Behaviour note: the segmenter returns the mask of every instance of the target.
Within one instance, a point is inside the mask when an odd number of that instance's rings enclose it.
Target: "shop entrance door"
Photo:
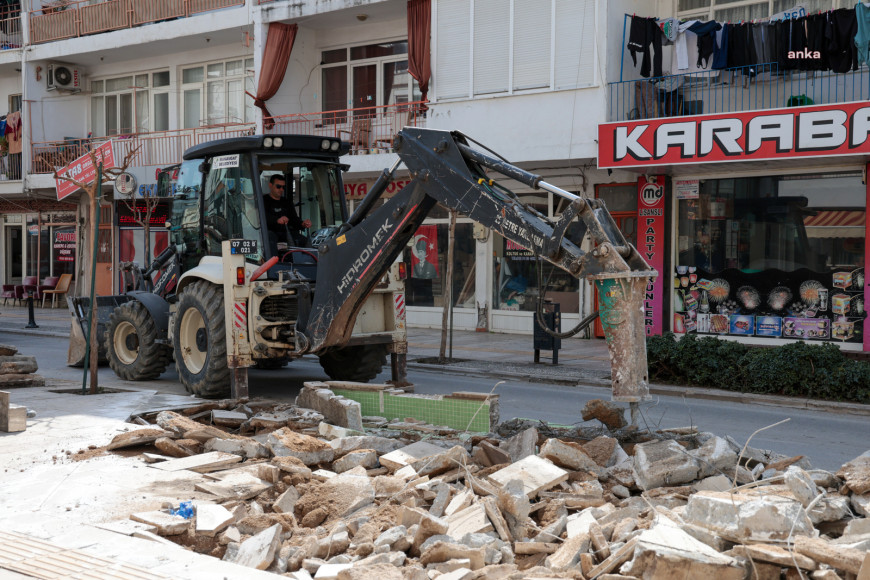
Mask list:
[[[100,222],[96,266],[96,294],[102,296],[114,295],[113,272],[113,256],[114,254],[112,216],[112,211],[111,207],[101,207]]]
[[[4,279],[6,284],[21,284],[23,275],[23,234],[21,225],[6,225],[4,229],[5,262],[6,266]]]

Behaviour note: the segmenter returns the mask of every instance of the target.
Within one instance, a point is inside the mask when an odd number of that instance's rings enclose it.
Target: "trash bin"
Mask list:
[[[561,347],[561,339],[548,334],[539,324],[537,316],[533,316],[533,335],[534,363],[540,363],[540,350],[552,350],[552,364],[558,364],[558,351]],[[548,302],[543,305],[542,317],[548,329],[557,333],[561,333],[561,325],[560,304]]]

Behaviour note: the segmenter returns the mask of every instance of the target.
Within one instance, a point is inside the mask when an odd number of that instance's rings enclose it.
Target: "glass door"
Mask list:
[[[11,225],[7,224],[4,228],[5,268],[5,283],[10,284],[21,284],[23,275],[23,235],[22,226],[18,224]]]

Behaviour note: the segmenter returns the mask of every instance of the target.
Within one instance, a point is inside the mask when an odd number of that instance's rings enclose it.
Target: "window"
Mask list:
[[[557,90],[591,86],[595,81],[595,3],[591,0],[446,0],[437,0],[435,24],[436,29],[434,89],[438,99],[464,98],[494,94],[509,94],[515,91],[548,89]]]
[[[203,228],[207,251],[211,255],[221,255],[221,242],[232,238],[260,240],[260,220],[258,200],[254,196],[254,190],[248,157],[241,155],[237,166],[213,169],[208,174],[204,188],[203,209]],[[246,259],[260,263],[262,256],[262,248],[258,248],[260,253],[247,255]]]
[[[9,113],[16,112],[21,110],[22,100],[22,94],[14,94],[9,96]]]
[[[182,124],[184,128],[193,128],[206,125],[253,122],[254,118],[253,99],[244,92],[255,93],[253,73],[253,59],[236,59],[234,60],[206,64],[182,69]]]
[[[850,0],[807,0],[800,2],[793,0],[758,0],[754,2],[748,2],[744,0],[678,0],[678,17],[692,17],[700,19],[712,19],[722,22],[738,22],[766,18],[782,12],[803,9],[803,14],[809,14],[821,10],[828,10],[840,8],[851,8],[855,4]]]
[[[406,301],[409,306],[428,306],[443,307],[447,298],[446,280],[449,228],[447,223],[421,225],[412,237],[404,251],[403,259],[407,264],[409,275],[406,285]],[[455,307],[475,308],[475,241],[473,237],[473,224],[459,216],[462,223],[456,223],[454,254],[452,292],[452,302]]]
[[[168,129],[168,83],[164,84],[160,79],[168,78],[168,71],[152,73],[140,73],[133,75],[91,81],[91,133],[97,136],[112,136]]]
[[[323,111],[338,111],[399,104],[421,100],[422,96],[417,83],[408,72],[407,41],[396,41],[322,51],[321,89]],[[356,113],[373,115],[375,110]]]

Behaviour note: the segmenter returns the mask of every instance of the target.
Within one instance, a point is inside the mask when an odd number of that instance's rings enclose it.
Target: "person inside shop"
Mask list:
[[[280,174],[274,174],[269,181],[269,193],[264,196],[264,206],[270,243],[274,254],[290,245],[306,247],[307,239],[301,230],[312,226],[310,219],[300,220],[292,203],[292,195],[286,195],[286,178]]]
[[[704,226],[696,230],[694,249],[694,265],[699,269],[709,272],[713,272],[711,238],[709,232]]]

